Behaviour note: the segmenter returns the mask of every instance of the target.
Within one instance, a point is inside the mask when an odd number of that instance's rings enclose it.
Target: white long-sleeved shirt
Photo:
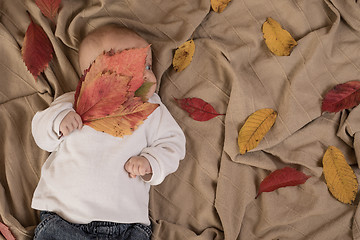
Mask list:
[[[161,101],[158,95],[154,94],[148,102],[158,103],[159,107],[130,135],[120,138],[95,130],[85,124],[82,129],[73,131],[70,135],[59,139],[59,124],[69,111],[73,111],[74,92],[63,94],[58,98],[46,110],[36,113],[32,121],[32,132],[37,145],[44,150],[52,152],[44,164],[41,171],[41,177],[32,199],[32,208],[55,212],[68,221],[75,223],[84,224],[93,221],[107,221],[123,223],[141,223],[149,225],[148,208],[150,185],[160,184],[166,176],[176,170],[180,161],[185,155],[185,137],[181,129]],[[130,157],[139,155],[146,157],[150,163],[153,173],[152,178],[147,182],[140,178],[130,178],[124,168],[125,163]]]

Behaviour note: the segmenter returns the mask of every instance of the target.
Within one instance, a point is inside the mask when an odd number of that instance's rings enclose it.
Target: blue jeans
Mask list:
[[[35,229],[34,239],[39,240],[45,239],[46,240],[84,240],[92,239],[101,240],[115,239],[124,240],[150,240],[152,232],[150,226],[136,223],[134,224],[127,224],[95,221],[87,224],[73,224],[63,219],[55,213],[49,212],[41,212],[40,217],[41,221]]]

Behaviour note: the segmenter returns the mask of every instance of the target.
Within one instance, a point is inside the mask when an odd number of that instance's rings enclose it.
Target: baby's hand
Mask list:
[[[80,115],[73,111],[70,111],[63,119],[60,124],[59,129],[62,135],[65,136],[69,135],[72,132],[76,129],[81,129],[83,125]]]
[[[126,162],[124,167],[127,172],[128,172],[129,176],[129,177],[134,178],[137,176],[142,176],[142,177],[145,181],[149,181],[151,179],[152,173],[152,169],[149,162],[145,157],[139,156],[136,156],[132,157]]]

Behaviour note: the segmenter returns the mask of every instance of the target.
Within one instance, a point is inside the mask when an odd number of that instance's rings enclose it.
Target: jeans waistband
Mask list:
[[[95,221],[87,224],[80,224],[76,226],[80,227],[83,231],[93,234],[97,234],[112,235],[119,235],[124,229],[128,228],[131,224],[127,224],[110,222]]]

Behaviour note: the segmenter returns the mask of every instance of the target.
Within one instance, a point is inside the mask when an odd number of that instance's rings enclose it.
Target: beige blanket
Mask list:
[[[353,80],[360,80],[360,2],[355,0],[233,0],[222,14],[210,10],[210,0],[111,0],[75,1],[63,0],[55,25],[51,24],[41,13],[33,0],[0,0],[0,221],[6,224],[18,240],[32,238],[34,228],[39,221],[38,213],[30,208],[32,194],[39,179],[41,167],[48,154],[37,147],[32,138],[30,124],[35,112],[46,108],[53,99],[65,92],[74,90],[80,75],[77,57],[79,42],[90,30],[107,23],[116,23],[134,29],[152,44],[154,55],[154,71],[159,80],[158,93],[186,134],[187,140],[187,153],[177,172],[167,177],[162,184],[151,189],[150,214],[153,225],[153,239],[214,239],[219,240],[284,239],[360,239],[358,198],[352,206],[340,203],[329,193],[322,172],[322,157],[328,146],[333,145],[339,148],[357,173],[360,159],[360,107],[334,114],[327,113],[321,114],[321,102],[326,92],[337,84]],[[54,46],[54,58],[36,82],[22,61],[20,49],[30,20],[26,11],[30,13],[36,23],[42,26]],[[250,114],[261,108],[274,108],[279,114],[276,123],[257,148],[244,155],[239,154],[237,139],[239,129]],[[269,52],[263,40],[261,26],[267,17],[272,17],[293,35],[298,43],[290,57],[278,57]],[[254,199],[260,183],[270,172],[289,165],[312,176],[304,185],[282,188]],[[174,98],[199,97],[212,104],[218,112],[227,114],[205,122],[194,121],[174,103]],[[189,67],[178,74],[171,66],[174,50],[189,38],[194,38],[196,49],[193,60]]]

